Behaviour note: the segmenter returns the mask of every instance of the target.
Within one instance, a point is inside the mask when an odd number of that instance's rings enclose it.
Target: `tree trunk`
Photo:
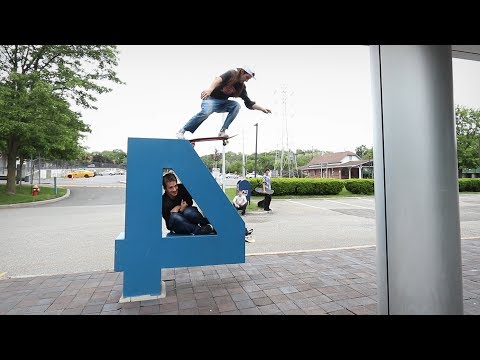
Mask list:
[[[16,182],[15,184],[16,176],[16,159],[19,146],[19,140],[12,136],[8,139],[7,150],[7,183],[6,190],[7,194],[12,194],[12,195],[16,194]]]

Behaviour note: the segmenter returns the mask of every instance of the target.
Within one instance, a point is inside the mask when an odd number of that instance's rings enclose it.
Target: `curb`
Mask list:
[[[40,205],[48,203],[51,203],[63,200],[69,197],[70,195],[70,189],[65,189],[67,190],[66,194],[64,196],[52,199],[45,200],[33,202],[20,203],[12,204],[0,205],[0,209],[7,208],[18,208],[31,207]]]

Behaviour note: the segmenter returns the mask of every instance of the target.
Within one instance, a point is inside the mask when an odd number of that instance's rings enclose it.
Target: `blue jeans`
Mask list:
[[[197,234],[200,229],[200,226],[207,225],[208,221],[200,212],[197,207],[193,206],[189,206],[181,213],[175,212],[170,214],[169,223],[169,228],[177,234]]]
[[[201,124],[205,120],[214,112],[219,113],[223,113],[227,112],[228,114],[226,118],[222,127],[223,130],[226,130],[237,116],[241,106],[239,103],[233,100],[221,100],[210,97],[202,101],[201,106],[201,111],[191,118],[182,129],[194,133]]]

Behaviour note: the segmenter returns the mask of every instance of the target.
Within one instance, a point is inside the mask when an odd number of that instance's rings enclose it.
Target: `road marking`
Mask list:
[[[358,246],[345,247],[331,248],[318,249],[300,250],[280,251],[274,252],[270,252],[250,253],[244,255],[246,256],[250,256],[271,255],[284,254],[299,253],[303,253],[318,252],[325,251],[344,250],[362,248],[376,247],[376,245],[362,245]],[[460,239],[462,240],[467,240],[480,239],[480,236],[476,236],[474,237],[466,237]]]
[[[464,237],[460,239],[462,240],[469,240],[480,239],[480,236],[474,236],[472,237]]]
[[[292,200],[287,199],[286,201],[297,204],[309,207],[326,210],[333,211],[336,209],[333,209],[322,207],[311,205],[299,202]],[[322,200],[337,203],[344,205],[352,206],[370,210],[374,210],[374,208],[365,207],[363,206],[345,203],[343,202],[326,199],[322,199]]]
[[[355,197],[355,199],[365,201],[372,202],[373,199],[374,202],[374,197],[372,200],[372,198],[362,197]]]
[[[344,205],[353,206],[353,207],[357,207],[365,209],[374,210],[374,208],[371,208],[358,205],[351,204],[338,201],[333,200],[325,199],[325,201],[328,201]]]
[[[311,205],[296,201],[288,199],[285,201],[296,204],[313,208],[319,209],[326,210],[330,211],[331,209],[326,208],[317,206]]]
[[[250,256],[269,255],[285,254],[298,253],[304,253],[317,252],[326,251],[339,250],[352,249],[363,248],[376,247],[376,245],[363,245],[361,246],[342,247],[334,248],[315,249],[305,250],[295,250],[285,251],[271,252],[253,253],[245,254],[245,256]]]

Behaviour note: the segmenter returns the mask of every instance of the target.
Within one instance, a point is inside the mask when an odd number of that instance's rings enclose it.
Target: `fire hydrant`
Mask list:
[[[33,185],[32,190],[32,194],[33,196],[37,196],[39,192],[40,189],[39,189],[38,185]]]

